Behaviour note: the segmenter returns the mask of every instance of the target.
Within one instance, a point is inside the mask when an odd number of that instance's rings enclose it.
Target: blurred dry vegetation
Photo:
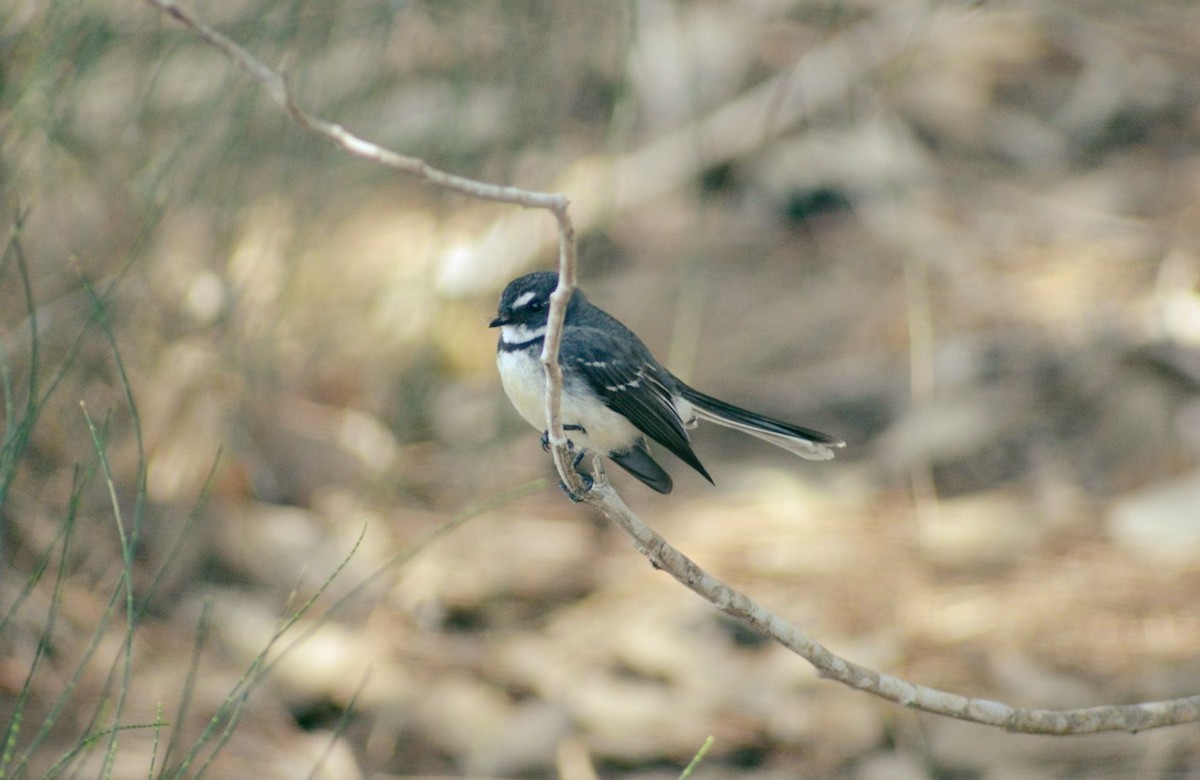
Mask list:
[[[506,278],[552,262],[550,217],[448,195],[353,159],[298,129],[219,54],[136,0],[10,0],[0,6],[0,319],[6,411],[0,481],[0,776],[149,777],[675,777],[709,733],[717,738],[698,778],[1200,778],[1200,732],[1195,727],[1070,739],[1023,737],[912,713],[817,679],[806,664],[733,625],[638,558],[625,538],[557,493],[549,460],[500,393],[487,321]],[[291,78],[303,105],[373,140],[459,174],[570,195],[581,230],[581,282],[592,298],[631,325],[678,374],[730,400],[841,435],[850,445],[835,463],[809,463],[718,429],[695,433],[715,489],[674,461],[677,493],[665,499],[614,473],[629,504],[687,554],[852,659],[921,683],[1027,706],[1066,708],[1195,694],[1200,688],[1200,8],[1193,0],[934,3],[869,0],[409,2],[402,0],[204,0],[198,14]]]

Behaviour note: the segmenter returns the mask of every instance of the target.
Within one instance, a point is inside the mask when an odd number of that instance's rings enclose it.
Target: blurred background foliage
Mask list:
[[[1063,740],[1010,735],[911,713],[816,680],[806,665],[733,625],[645,565],[620,535],[557,493],[549,461],[499,391],[487,322],[507,278],[553,262],[551,218],[440,192],[345,155],[297,126],[226,60],[148,5],[128,0],[13,0],[0,7],[0,319],[6,411],[0,499],[0,703],[8,775],[116,776],[309,777],[674,777],[709,733],[717,736],[704,776],[894,778],[1200,777],[1196,729]],[[1065,708],[1186,695],[1200,690],[1200,404],[1200,8],[1193,1],[912,3],[871,0],[406,2],[402,0],[209,0],[192,6],[206,21],[288,75],[303,106],[373,141],[468,177],[568,194],[580,226],[581,281],[593,299],[631,325],[678,374],[723,397],[845,437],[845,457],[815,465],[716,430],[695,434],[716,489],[673,462],[677,493],[663,499],[614,474],[631,505],[690,556],[853,659],[928,684],[1026,706]],[[293,645],[232,721],[225,706],[276,629],[335,573]],[[181,760],[213,717],[236,726],[204,765]],[[128,572],[137,612],[112,608]],[[81,403],[96,425],[112,476],[108,484]],[[124,556],[119,527],[137,532],[138,548]],[[466,523],[432,542],[426,536],[454,517]]]

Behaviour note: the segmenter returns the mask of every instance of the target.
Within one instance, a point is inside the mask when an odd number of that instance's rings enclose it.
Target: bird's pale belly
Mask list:
[[[580,426],[586,433],[579,431],[567,431],[567,437],[579,448],[605,454],[615,451],[625,451],[641,434],[628,420],[610,409],[597,399],[581,393],[572,393],[569,386],[564,389],[561,406],[561,418],[564,425]],[[546,430],[545,393],[544,370],[539,360],[521,352],[499,352],[497,360],[503,387],[514,407],[527,422],[540,432]]]

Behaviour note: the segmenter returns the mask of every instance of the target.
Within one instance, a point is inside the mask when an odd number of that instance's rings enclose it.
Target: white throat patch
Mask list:
[[[530,328],[524,325],[503,325],[501,328],[501,339],[505,344],[518,345],[529,343],[544,337],[546,330],[546,326],[542,325],[535,328]]]

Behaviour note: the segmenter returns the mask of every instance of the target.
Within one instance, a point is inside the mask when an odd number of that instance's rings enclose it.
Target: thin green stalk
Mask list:
[[[692,775],[711,748],[715,743],[714,737],[710,735],[706,739],[691,761],[681,774],[679,780],[686,780]]]
[[[94,462],[81,472],[77,468],[74,476],[72,489],[61,531],[55,539],[61,539],[62,546],[55,584],[51,594],[48,621],[52,625],[54,617],[60,608],[68,564],[68,549],[78,516],[84,490],[95,473],[97,466]],[[90,644],[59,697],[26,747],[16,768],[16,774],[22,772],[37,749],[48,736],[59,716],[70,700],[75,687],[91,657],[98,647],[100,638],[98,628]],[[115,592],[104,612],[104,625],[115,603]],[[49,636],[49,624],[43,631],[43,636]],[[47,548],[47,552],[53,550],[52,546]]]
[[[326,746],[311,769],[308,780],[316,780],[318,771],[327,760],[332,752],[337,740],[341,737],[349,723],[350,718],[355,709],[357,701],[366,686],[369,676],[369,672],[364,674],[339,717],[330,736]]]
[[[200,618],[196,628],[196,640],[192,644],[192,656],[187,665],[187,677],[184,681],[184,688],[179,698],[179,708],[175,710],[175,721],[177,725],[167,741],[167,750],[162,756],[163,776],[167,776],[167,771],[170,766],[170,759],[179,748],[187,716],[187,709],[191,707],[192,697],[196,691],[196,681],[200,666],[200,655],[209,636],[209,627],[212,617],[212,599],[204,599],[204,604],[200,609]],[[181,764],[178,775],[172,770],[173,776],[181,776],[187,764]]]
[[[215,715],[189,755],[192,761],[206,742],[205,738],[222,718],[227,718],[226,725],[209,754],[197,770],[195,777],[199,778],[203,776],[211,762],[227,742],[240,719],[242,711],[256,685],[278,661],[279,657],[270,663],[266,660],[276,644],[312,607],[344,569],[360,547],[366,533],[365,522],[359,535],[351,549],[335,569],[300,608],[285,620],[235,685],[233,690]],[[190,759],[181,769],[187,769]]]
[[[110,739],[107,748],[105,765],[102,776],[108,776],[111,772],[111,765],[116,744],[112,734],[133,730],[150,729],[157,730],[169,725],[157,717],[155,721],[144,723],[119,725],[113,728],[87,734],[74,745],[71,750],[56,762],[46,774],[44,780],[55,777],[64,770],[69,762],[89,748],[106,738]]]
[[[16,464],[28,443],[28,439],[38,412],[38,388],[39,344],[37,312],[28,265],[20,239],[26,214],[19,212],[5,254],[6,259],[11,256],[16,267],[29,320],[30,344],[29,372],[25,412],[19,425],[12,425],[13,390],[8,377],[8,363],[5,359],[6,424],[6,436],[0,454],[0,508],[4,505],[8,489],[17,472]]]
[[[471,519],[545,487],[545,480],[534,480],[504,493],[487,502],[467,508],[450,520],[425,535],[380,566],[326,609],[313,623],[272,656],[272,651],[284,636],[312,607],[329,586],[341,573],[359,548],[365,535],[365,526],[350,551],[310,598],[283,622],[236,683],[217,712],[178,768],[175,777],[182,777],[196,760],[204,745],[214,739],[218,741],[195,773],[194,778],[202,777],[215,757],[230,737],[247,699],[255,687],[292,650],[315,633],[329,617],[389,569],[404,564],[430,544],[460,527]],[[224,720],[226,725],[218,736],[217,730]]]
[[[154,780],[155,774],[156,763],[162,730],[164,726],[169,725],[162,720],[162,705],[160,701],[156,708],[156,717],[154,725],[154,737],[152,745],[151,760],[147,775],[148,780]]]
[[[190,537],[202,518],[202,509],[207,506],[215,485],[215,480],[222,454],[219,450],[212,462],[199,494],[193,504],[188,517],[146,588],[146,595],[141,604],[137,614],[139,622],[149,607],[151,595],[157,593],[168,573],[173,570],[183,547],[183,543]]]
[[[193,697],[202,651],[208,637],[212,608],[212,599],[205,599],[198,623],[187,675],[175,719],[177,725],[170,736],[163,758],[163,768],[165,777],[172,756],[176,751],[182,737],[186,714]]]
[[[130,531],[126,534],[119,501],[116,495],[114,478],[104,449],[96,438],[94,425],[84,408],[85,419],[100,458],[100,464],[109,493],[121,543],[124,567],[126,618],[124,654],[124,667],[114,714],[114,726],[119,722],[132,678],[133,639],[140,611],[136,607],[136,599],[132,578],[135,553],[138,547],[145,512],[147,466],[139,411],[133,395],[132,386],[106,312],[105,303],[86,278],[81,276],[83,287],[91,299],[96,320],[110,347],[112,357],[118,373],[127,411],[130,419],[137,456],[137,470],[133,513]],[[110,738],[109,749],[106,754],[106,769],[111,769],[117,735],[116,729]],[[112,292],[116,284],[115,280],[107,289]]]

